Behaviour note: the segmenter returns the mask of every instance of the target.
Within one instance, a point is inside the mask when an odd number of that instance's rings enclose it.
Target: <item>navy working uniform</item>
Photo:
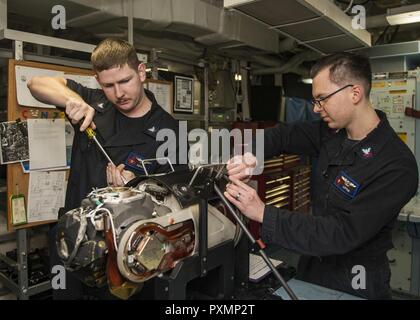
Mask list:
[[[137,165],[139,161],[132,161],[137,158],[150,159],[156,158],[156,152],[161,142],[156,141],[156,135],[160,129],[172,129],[178,137],[178,122],[158,105],[152,92],[145,89],[145,94],[152,103],[150,111],[140,118],[131,118],[127,117],[117,110],[114,106],[106,97],[102,90],[87,88],[71,80],[67,80],[67,87],[80,95],[82,99],[96,110],[93,120],[96,126],[96,136],[110,157],[116,165],[125,164],[124,170],[129,170],[138,175],[144,175],[142,168]],[[75,136],[73,142],[70,174],[67,187],[65,206],[60,212],[64,213],[81,205],[81,201],[95,188],[107,187],[106,169],[108,161],[93,140],[89,139],[85,133],[80,131],[77,124],[75,131]],[[66,290],[53,290],[53,298],[58,299],[79,299],[85,296],[94,296],[98,298],[113,299],[107,290],[86,288],[71,273],[67,273]],[[62,264],[58,255],[55,240],[55,229],[53,227],[50,238],[50,246],[51,266]],[[146,168],[149,173],[169,172],[170,168],[169,164],[157,166],[157,162],[152,162]],[[185,168],[185,166],[174,165],[175,169]],[[177,161],[178,159],[178,147],[177,149]]]
[[[393,247],[392,234],[400,210],[416,193],[418,186],[418,168],[413,154],[392,129],[384,113],[377,110],[380,121],[379,125],[361,141],[349,140],[345,129],[331,131],[325,122],[319,121],[290,124],[281,124],[265,131],[265,140],[266,160],[281,153],[304,154],[318,158],[313,193],[312,215],[293,213],[287,210],[266,206],[262,226],[262,239],[267,243],[274,243],[302,254],[297,271],[297,278],[326,287],[371,299],[384,299],[391,298],[389,283],[390,277],[390,270],[386,253]],[[360,265],[366,269],[366,289],[359,280],[353,281],[360,271]]]
[[[141,118],[130,118],[120,113],[106,97],[101,89],[89,89],[71,80],[67,80],[67,86],[81,96],[84,101],[96,110],[93,120],[96,126],[97,138],[116,165],[125,164],[125,170],[129,170],[138,175],[144,174],[143,170],[131,162],[134,158],[149,159],[156,158],[156,151],[162,142],[156,141],[156,135],[160,129],[172,129],[177,135],[178,131],[178,122],[158,105],[152,92],[145,89],[145,94],[152,103],[151,110]],[[73,143],[70,175],[67,188],[65,209],[69,210],[80,206],[81,202],[94,187],[107,187],[106,172],[108,161],[101,152],[96,144],[77,129]],[[158,166],[156,162],[152,162],[146,168],[149,173],[166,172],[170,169],[168,165]]]

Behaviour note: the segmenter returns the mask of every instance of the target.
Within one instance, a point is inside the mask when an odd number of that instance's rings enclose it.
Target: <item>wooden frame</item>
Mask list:
[[[34,62],[26,61],[19,61],[11,59],[10,58],[8,66],[8,100],[7,104],[8,116],[8,121],[14,121],[19,118],[23,120],[30,118],[38,118],[34,115],[40,114],[44,117],[49,118],[64,118],[64,113],[56,109],[33,108],[21,106],[17,103],[16,81],[15,66],[22,66],[61,71],[69,74],[86,75],[91,75],[95,74],[91,70],[55,65]],[[29,175],[23,173],[21,163],[7,164],[7,177],[8,229],[9,230],[24,228],[51,223],[56,221],[43,221],[32,223],[28,223],[17,226],[13,226],[12,221],[12,214],[9,200],[18,186],[19,191],[25,196],[26,204],[28,197],[28,193]]]

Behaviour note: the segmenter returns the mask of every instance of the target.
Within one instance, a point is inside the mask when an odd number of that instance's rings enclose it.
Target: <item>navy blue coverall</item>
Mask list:
[[[301,254],[297,272],[298,278],[326,287],[371,299],[383,299],[390,298],[390,269],[386,253],[393,247],[392,232],[401,208],[416,194],[418,186],[418,170],[415,157],[391,127],[384,113],[377,110],[380,121],[379,125],[361,141],[348,141],[346,130],[333,131],[322,121],[306,122],[291,124],[279,124],[275,127],[265,131],[265,159],[283,153],[307,155],[318,158],[313,191],[312,215],[302,214],[269,206],[265,209],[262,227],[262,239],[267,243],[274,243]],[[360,289],[360,284],[355,286],[354,280],[359,265],[366,270],[365,289]]]

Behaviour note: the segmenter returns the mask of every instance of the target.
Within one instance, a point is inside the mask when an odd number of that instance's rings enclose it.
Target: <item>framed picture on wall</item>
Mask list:
[[[175,87],[174,112],[178,112],[193,113],[193,78],[191,78],[180,76],[175,76],[174,83],[175,83]]]

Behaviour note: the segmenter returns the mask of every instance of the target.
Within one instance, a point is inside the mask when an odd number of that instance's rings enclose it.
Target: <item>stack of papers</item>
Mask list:
[[[250,254],[249,257],[250,261],[249,276],[249,280],[253,282],[258,282],[262,280],[267,275],[272,272],[271,270],[261,256],[254,254]],[[274,265],[276,267],[283,263],[282,261],[273,259],[270,259],[271,261]]]

